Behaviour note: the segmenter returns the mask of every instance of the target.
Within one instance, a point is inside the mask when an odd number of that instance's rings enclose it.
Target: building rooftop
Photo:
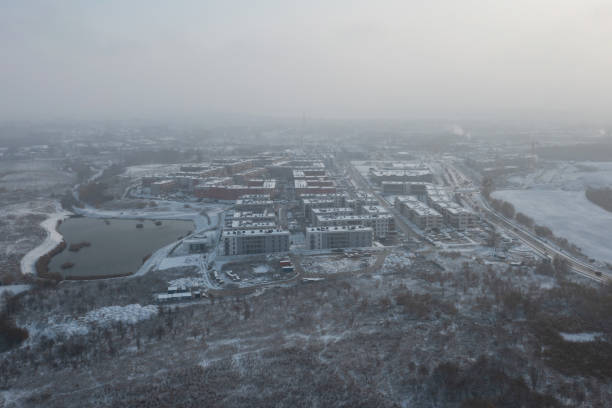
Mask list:
[[[310,227],[306,228],[306,232],[345,232],[350,231],[368,231],[372,232],[374,230],[370,227],[360,226],[329,226],[327,227]]]
[[[224,230],[222,234],[223,237],[240,236],[251,236],[272,235],[290,235],[289,231],[285,230],[275,229],[254,229],[252,230]]]

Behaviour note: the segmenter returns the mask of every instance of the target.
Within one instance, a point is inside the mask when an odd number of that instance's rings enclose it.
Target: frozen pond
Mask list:
[[[554,234],[567,239],[581,248],[586,255],[607,262],[612,262],[612,248],[610,244],[612,237],[612,214],[587,200],[584,191],[553,191],[532,189],[530,190],[512,190],[494,191],[493,197],[511,202],[518,212],[522,212],[534,219],[536,223],[550,227]]]
[[[60,272],[63,276],[96,277],[131,274],[137,271],[143,262],[143,258],[160,248],[173,242],[189,233],[194,227],[192,221],[176,220],[165,220],[156,222],[151,220],[103,219],[82,217],[84,218],[71,218],[64,221],[58,229],[66,241],[67,248],[52,259],[49,265],[49,272]],[[79,244],[88,242],[91,246],[84,246],[77,251],[69,251],[71,244]],[[69,268],[61,268],[69,264],[74,264]]]

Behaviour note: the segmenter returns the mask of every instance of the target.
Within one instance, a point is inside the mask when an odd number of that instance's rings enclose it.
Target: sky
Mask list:
[[[167,1],[149,0],[0,0],[0,120],[191,117],[206,113],[220,113],[291,117],[354,118],[384,118],[477,117],[544,112],[581,118],[609,118],[612,108],[612,1],[591,0],[399,0],[311,0],[307,1],[275,0]]]

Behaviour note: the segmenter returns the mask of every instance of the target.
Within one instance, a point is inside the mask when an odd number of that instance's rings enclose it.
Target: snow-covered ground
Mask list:
[[[518,188],[527,189],[544,189],[551,190],[555,189],[573,191],[581,191],[585,190],[587,186],[598,187],[608,187],[612,186],[612,162],[579,162],[575,163],[565,162],[557,162],[555,163],[546,163],[546,167],[541,168],[531,173],[525,175],[509,177],[508,181]]]
[[[203,287],[211,287],[209,280],[202,276],[203,277],[189,277],[176,279],[169,282],[167,286],[174,286],[182,288]]]
[[[29,289],[31,285],[23,284],[17,284],[15,285],[10,285],[0,286],[0,299],[5,293],[9,293],[15,295],[25,291]]]
[[[567,333],[561,332],[560,334],[565,341],[572,342],[589,342],[594,341],[598,338],[602,337],[602,333],[591,332],[577,333]]]
[[[313,257],[304,258],[301,263],[306,273],[319,274],[330,274],[363,270],[364,267],[373,265],[376,260],[376,256],[370,256],[363,258],[349,258],[334,256],[311,256]]]
[[[0,163],[0,188],[11,190],[47,191],[57,188],[57,191],[62,191],[61,189],[69,187],[74,181],[74,174],[63,170],[62,162],[58,160],[29,160],[10,160]]]
[[[35,274],[35,264],[38,259],[52,250],[63,241],[63,237],[56,229],[58,221],[65,219],[70,213],[62,209],[60,204],[56,201],[55,206],[55,212],[49,215],[47,219],[40,224],[43,229],[47,232],[47,238],[37,247],[28,252],[22,259],[20,263],[21,270],[23,274]]]
[[[154,305],[141,306],[140,304],[131,304],[124,306],[108,306],[93,310],[76,319],[67,316],[62,319],[52,319],[46,322],[27,326],[27,328],[30,333],[30,339],[25,344],[29,344],[37,338],[44,336],[50,338],[54,338],[58,336],[69,337],[75,335],[81,335],[85,334],[89,331],[88,324],[95,324],[102,327],[118,321],[129,324],[134,324],[142,320],[148,319],[154,316],[158,313],[158,307]]]
[[[411,265],[412,261],[410,257],[410,254],[404,251],[399,252],[395,251],[386,256],[382,269],[384,270],[395,269],[402,267],[406,267]]]
[[[139,321],[148,319],[157,314],[158,310],[156,305],[141,306],[140,304],[131,304],[124,306],[112,306],[104,307],[92,311],[83,316],[80,320],[84,322],[94,322],[101,325],[119,321],[126,323],[133,324]]]
[[[126,168],[123,174],[130,177],[135,178],[140,178],[146,176],[164,175],[169,173],[178,172],[180,169],[181,164],[149,164],[145,165],[140,165],[130,166]]]
[[[109,210],[99,209],[88,206],[84,208],[75,208],[75,213],[88,217],[101,218],[151,219],[192,220],[195,225],[196,231],[215,227],[218,222],[218,216],[223,210],[227,206],[206,204],[207,205],[197,205],[193,203],[189,203],[190,208],[185,208],[185,203],[176,201],[156,201],[158,205],[157,207],[141,209],[125,209]],[[206,211],[208,218],[200,212]],[[210,219],[210,224],[207,220]]]
[[[265,264],[260,264],[262,265],[258,265],[253,268],[253,273],[257,274],[261,274],[268,273],[270,270],[270,266]]]
[[[185,256],[169,257],[165,258],[161,261],[157,267],[158,270],[164,270],[172,268],[191,266],[200,266],[201,262],[199,255],[188,255],[190,256]]]
[[[612,247],[610,243],[612,239],[612,213],[606,211],[587,200],[583,191],[551,191],[535,189],[531,190],[507,190],[494,192],[493,196],[512,203],[518,212],[522,212],[533,218],[536,223],[550,227],[555,235],[565,238],[582,249],[585,254],[596,259],[612,263]]]

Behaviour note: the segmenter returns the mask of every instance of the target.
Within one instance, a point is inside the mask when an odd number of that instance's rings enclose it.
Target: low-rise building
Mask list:
[[[219,249],[219,253],[224,256],[258,254],[262,253],[283,252],[288,252],[290,245],[290,235],[289,231],[275,229],[259,230],[255,229],[253,230],[224,230],[222,234]]]
[[[391,170],[370,169],[370,177],[372,181],[378,184],[387,181],[418,182],[433,182],[433,173],[427,168],[422,166],[422,168]]]
[[[296,197],[300,197],[305,194],[335,194],[337,190],[334,181],[323,178],[319,179],[313,180],[300,179],[294,180],[294,189]]]
[[[258,198],[258,199],[241,198],[236,201],[234,208],[239,211],[243,211],[264,212],[273,208],[275,203],[271,200]]]
[[[348,226],[342,227],[338,226],[336,227],[312,227],[306,229],[306,247],[311,250],[359,247],[368,247],[372,245],[373,230],[369,227],[353,226]]]
[[[390,232],[394,232],[394,220],[392,214],[376,214],[374,215],[348,215],[332,216],[326,215],[322,216],[318,216],[315,225],[323,227],[338,226],[363,226],[372,228],[375,238],[386,238]]]
[[[155,181],[150,184],[151,194],[154,195],[158,195],[167,194],[176,191],[177,187],[177,184],[175,180],[171,180],[167,180]]]
[[[316,226],[317,224],[317,218],[321,216],[335,216],[350,215],[354,214],[354,209],[347,207],[325,207],[321,208],[312,208],[310,211],[311,219],[311,223]]]
[[[409,196],[396,197],[395,205],[399,212],[410,220],[422,230],[428,230],[441,227],[443,223],[443,217],[439,212],[434,209],[429,207],[424,203],[419,201],[416,198]]]
[[[397,181],[383,181],[381,184],[383,194],[398,195],[411,195],[415,196],[422,201],[426,199],[427,195],[427,183],[420,183]]]
[[[227,185],[214,182],[213,183],[209,182],[199,184],[195,189],[196,196],[203,198],[208,198],[220,200],[232,201],[236,200],[245,195],[267,195],[271,197],[275,196],[277,191],[275,180],[249,180],[247,185]]]

